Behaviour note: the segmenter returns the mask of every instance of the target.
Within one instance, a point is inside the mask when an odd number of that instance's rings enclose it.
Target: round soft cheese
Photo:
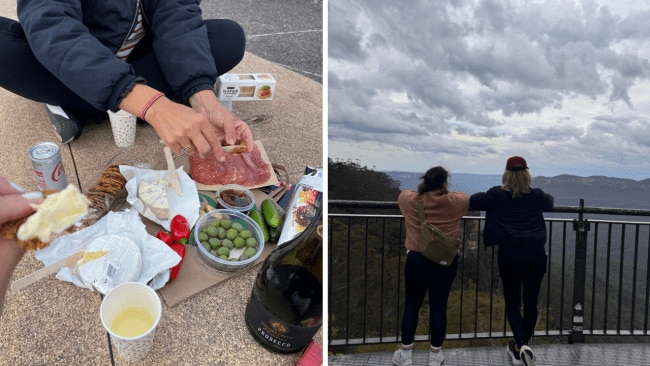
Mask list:
[[[86,257],[97,257],[79,265],[79,274],[83,282],[90,288],[94,288],[104,293],[121,283],[135,281],[139,278],[142,268],[142,262],[141,253],[137,243],[130,238],[118,235],[106,235],[94,239],[88,246],[85,251],[94,254]]]

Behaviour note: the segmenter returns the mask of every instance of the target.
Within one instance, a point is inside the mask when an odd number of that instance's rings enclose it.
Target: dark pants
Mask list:
[[[431,345],[435,347],[441,347],[446,336],[447,316],[447,303],[452,284],[456,275],[458,267],[458,257],[450,267],[441,266],[425,258],[421,253],[414,251],[408,251],[405,267],[405,306],[402,324],[402,344],[407,345],[413,343],[419,317],[419,311],[428,290],[430,311],[429,324],[429,330],[431,337]]]
[[[538,300],[541,284],[547,269],[547,257],[544,247],[536,248],[521,248],[499,247],[498,256],[498,267],[503,286],[506,316],[514,336],[516,342],[519,347],[528,343],[534,333],[538,317]],[[521,310],[522,299],[523,301],[523,317]]]
[[[31,100],[69,108],[90,113],[105,112],[97,110],[68,88],[38,62],[31,50],[20,24],[14,20],[0,17],[0,83],[0,87]],[[219,75],[223,74],[230,70],[242,60],[245,50],[245,36],[240,24],[230,20],[213,19],[205,21],[212,52],[214,57]],[[149,33],[137,46],[127,60],[133,67],[136,75],[143,77],[149,86],[161,91],[173,99],[181,100],[178,96],[174,94],[166,80],[152,49],[152,40]]]

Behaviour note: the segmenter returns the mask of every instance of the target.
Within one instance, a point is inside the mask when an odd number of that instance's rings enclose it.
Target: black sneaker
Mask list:
[[[520,357],[520,352],[517,352],[515,348],[516,342],[512,339],[508,341],[508,344],[506,349],[509,356],[511,357],[513,365],[518,366],[523,366],[524,364]]]
[[[64,145],[72,141],[81,134],[81,123],[75,114],[68,110],[64,110],[62,107],[45,104],[46,110],[51,122],[55,129],[55,131]]]
[[[536,358],[533,351],[529,346],[525,345],[521,347],[520,352],[520,358],[523,363],[524,366],[535,366],[536,364]]]

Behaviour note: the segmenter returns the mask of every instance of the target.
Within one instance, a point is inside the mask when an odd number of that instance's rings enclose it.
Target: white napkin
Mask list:
[[[121,212],[110,212],[96,223],[75,233],[57,238],[47,247],[35,252],[35,258],[48,265],[87,248],[90,243],[100,236],[111,235],[118,235],[127,237],[137,243],[141,253],[142,265],[140,274],[136,281],[142,283],[147,284],[155,277],[163,276],[168,278],[169,269],[180,262],[181,257],[166,244],[158,239],[148,234],[139,214],[134,210],[129,209]],[[89,288],[80,277],[77,265],[60,269],[55,278],[69,282],[83,288]],[[154,281],[155,289],[162,287],[167,281]]]

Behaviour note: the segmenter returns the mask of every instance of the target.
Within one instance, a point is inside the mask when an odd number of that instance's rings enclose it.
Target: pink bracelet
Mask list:
[[[139,115],[140,119],[145,120],[145,115],[148,110],[153,104],[156,101],[160,98],[164,96],[164,92],[159,92],[150,99],[142,109]]]

